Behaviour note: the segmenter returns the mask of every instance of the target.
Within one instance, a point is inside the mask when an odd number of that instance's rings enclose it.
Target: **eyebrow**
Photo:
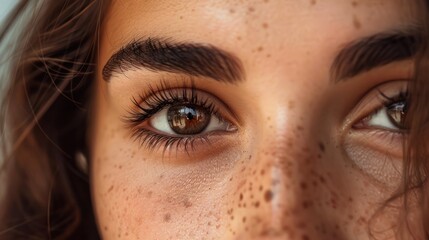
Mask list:
[[[409,59],[415,56],[421,46],[421,42],[418,33],[417,29],[413,30],[410,30],[383,32],[354,41],[346,45],[339,53],[334,60],[330,70],[331,74],[331,78],[335,83],[347,80],[362,73],[367,72],[375,68],[399,61]]]
[[[114,74],[123,73],[128,70],[144,68],[155,72],[162,71],[166,72],[184,74],[192,76],[207,77],[221,82],[234,83],[244,79],[244,73],[242,65],[238,58],[227,52],[210,45],[191,43],[179,43],[164,39],[147,38],[143,40],[135,40],[127,44],[111,56],[111,57],[103,68],[102,73],[103,80],[109,81]]]

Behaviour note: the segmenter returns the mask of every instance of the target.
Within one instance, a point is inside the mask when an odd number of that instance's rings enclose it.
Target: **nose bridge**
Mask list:
[[[293,113],[289,105],[270,110],[276,112],[264,115],[271,116],[259,130],[260,136],[254,138],[252,157],[249,161],[249,168],[243,169],[243,178],[241,184],[245,185],[244,192],[240,192],[239,199],[239,208],[247,207],[242,221],[246,221],[254,227],[242,232],[243,236],[259,236],[256,239],[281,237],[281,239],[293,239],[297,237],[305,237],[306,227],[315,219],[316,211],[314,200],[318,191],[314,191],[316,184],[310,176],[316,174],[313,170],[317,164],[320,147],[314,141],[311,130],[311,122],[303,120],[297,112]],[[242,223],[243,227],[248,225]]]
[[[264,181],[270,183],[273,199],[270,203],[271,205],[271,216],[274,222],[281,222],[282,228],[285,228],[292,222],[296,223],[291,228],[301,228],[305,219],[298,219],[305,215],[302,210],[308,208],[311,203],[312,194],[310,190],[311,183],[308,178],[315,173],[313,170],[317,164],[318,157],[317,144],[314,143],[314,138],[310,121],[306,121],[298,115],[300,113],[292,113],[290,109],[277,110],[278,116],[274,118],[273,127],[264,130],[263,139],[258,145],[258,154],[257,165],[262,164],[263,168],[266,173]]]

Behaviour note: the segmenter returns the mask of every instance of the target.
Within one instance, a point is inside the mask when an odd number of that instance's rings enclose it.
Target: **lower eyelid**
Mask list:
[[[135,134],[140,136],[135,136],[135,140],[138,141],[141,147],[145,147],[149,152],[163,158],[177,157],[181,154],[184,154],[189,157],[192,154],[195,159],[207,157],[207,156],[221,153],[220,149],[226,150],[234,147],[234,139],[236,139],[232,133],[226,132],[213,132],[191,137],[173,137],[167,136],[145,129],[141,129]]]
[[[347,139],[343,142],[348,143],[353,142],[356,144],[365,145],[366,147],[394,158],[401,159],[403,158],[403,147],[404,141],[407,135],[401,132],[396,132],[387,130],[370,128],[365,128],[361,129],[353,129],[347,137]]]

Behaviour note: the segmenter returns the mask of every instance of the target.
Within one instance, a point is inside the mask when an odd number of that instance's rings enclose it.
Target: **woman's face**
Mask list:
[[[400,225],[401,207],[399,200],[381,208],[399,184],[402,160],[401,142],[404,131],[406,83],[412,74],[412,56],[417,44],[414,37],[415,12],[408,1],[392,0],[313,0],[203,1],[117,0],[111,4],[102,28],[97,81],[95,87],[90,139],[92,192],[98,224],[103,239],[365,239],[371,234],[382,239],[391,239]]]

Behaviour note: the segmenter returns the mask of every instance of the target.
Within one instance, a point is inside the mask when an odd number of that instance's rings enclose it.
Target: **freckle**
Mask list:
[[[258,201],[254,203],[254,205],[257,209],[260,205],[260,202]]]
[[[294,101],[289,101],[288,104],[289,111],[290,110],[294,109],[295,106],[295,102]]]
[[[297,128],[299,131],[303,131],[304,129],[302,126],[298,125]]]
[[[267,190],[266,192],[265,190],[264,198],[266,202],[269,202],[273,199],[274,195],[272,191],[271,190]]]
[[[148,197],[146,198],[151,198],[152,196],[152,191],[148,191],[150,192],[147,192],[146,196]]]
[[[321,152],[325,152],[325,146],[323,142],[319,142],[319,148]]]
[[[358,18],[354,15],[353,18],[353,24],[356,29],[360,29],[362,26]]]
[[[108,231],[108,227],[106,226],[104,226],[104,230],[107,231]]]
[[[304,209],[306,209],[312,206],[314,204],[310,201],[303,201],[302,205]]]
[[[242,220],[243,223],[247,222],[246,221],[246,217],[243,217]]]
[[[261,175],[263,176],[265,174],[265,170],[263,168],[260,172]]]
[[[118,168],[121,169],[122,169],[122,165],[119,165]]]
[[[171,216],[170,213],[168,213],[164,215],[164,222],[169,222],[171,220]]]
[[[259,191],[263,191],[263,187],[262,184],[259,188]]]
[[[300,185],[303,190],[306,190],[308,186],[307,187],[307,183],[303,182],[302,181]]]
[[[348,218],[351,220],[355,219],[353,218],[355,217],[351,214],[347,216],[349,217]]]
[[[263,51],[263,47],[261,46],[257,48],[258,53],[259,52],[262,52]]]
[[[187,199],[187,200],[184,201],[184,204],[185,208],[188,208],[192,206],[192,202]]]
[[[251,160],[252,159],[252,155],[249,155],[248,160]]]
[[[254,7],[250,7],[248,8],[249,12],[254,12],[255,10],[255,8]]]
[[[235,13],[235,9],[230,9],[230,13],[232,14]]]
[[[109,193],[113,190],[114,186],[112,184],[108,190],[108,194]]]
[[[178,17],[181,19],[183,19],[183,16]]]
[[[239,200],[242,201],[243,199],[243,195],[244,194],[240,193]]]
[[[264,29],[268,29],[269,26],[268,23],[264,22],[262,25],[262,26]]]
[[[302,235],[302,240],[310,240],[310,238],[306,235]]]
[[[267,54],[266,57],[269,58],[271,57],[271,54]]]
[[[316,5],[317,1],[315,0],[311,0],[310,3],[312,5]]]
[[[358,6],[358,2],[356,1],[352,1],[351,3],[353,7],[357,7]]]
[[[324,177],[323,176],[319,176],[321,177],[319,178],[321,183],[325,183],[326,181]]]

